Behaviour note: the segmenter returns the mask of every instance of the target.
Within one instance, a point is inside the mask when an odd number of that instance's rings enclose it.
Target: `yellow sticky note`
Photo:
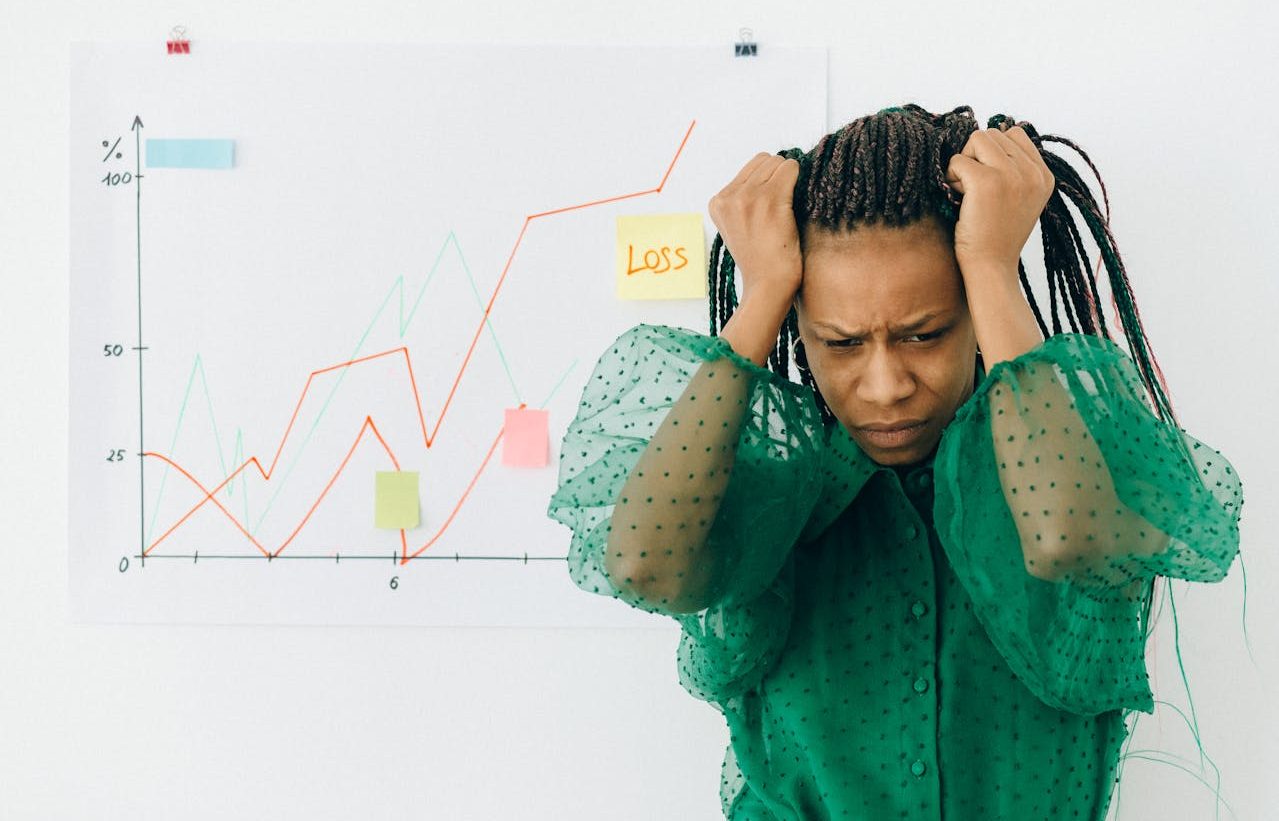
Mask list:
[[[512,409],[508,408],[505,412],[505,422],[503,430],[503,444],[502,465],[514,467],[545,467],[548,463],[549,444],[548,425],[549,412],[545,409],[517,408]]]
[[[415,471],[377,471],[376,475],[375,496],[375,527],[386,529],[412,529],[419,525],[419,474]]]
[[[705,238],[701,213],[674,213],[670,214],[617,216],[616,221],[617,250],[616,255],[617,298],[622,299],[665,299],[706,298],[707,272]]]

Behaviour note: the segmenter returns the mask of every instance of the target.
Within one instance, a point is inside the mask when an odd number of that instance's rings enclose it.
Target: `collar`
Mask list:
[[[821,495],[800,536],[800,541],[809,541],[817,537],[833,523],[862,491],[871,478],[878,473],[895,475],[900,485],[908,493],[931,491],[936,447],[922,463],[903,468],[877,464],[858,446],[838,419],[825,424],[822,463],[823,484]]]

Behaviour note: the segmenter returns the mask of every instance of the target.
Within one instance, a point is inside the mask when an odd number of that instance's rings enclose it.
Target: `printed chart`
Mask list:
[[[731,46],[708,48],[193,43],[189,54],[167,54],[162,45],[79,43],[72,48],[71,105],[70,571],[73,613],[86,621],[510,625],[648,624],[655,618],[573,588],[564,563],[570,533],[544,515],[556,482],[559,443],[599,353],[624,330],[641,321],[706,331],[705,252],[715,228],[704,215],[706,203],[755,152],[810,145],[826,130],[825,50],[777,48],[738,58]]]

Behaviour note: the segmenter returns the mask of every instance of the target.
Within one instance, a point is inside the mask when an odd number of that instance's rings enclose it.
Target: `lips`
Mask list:
[[[922,433],[926,428],[926,419],[907,427],[885,430],[864,427],[860,429],[861,436],[876,447],[889,449],[902,447],[912,444]]]
[[[910,419],[889,423],[877,423],[863,426],[859,426],[861,430],[869,432],[892,432],[915,427],[923,424],[927,420],[917,419]]]

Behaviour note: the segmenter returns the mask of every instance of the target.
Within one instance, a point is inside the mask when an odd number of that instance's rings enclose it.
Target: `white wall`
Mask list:
[[[501,818],[714,819],[725,732],[714,709],[687,696],[676,684],[674,631],[78,626],[68,621],[66,548],[67,312],[67,42],[76,39],[163,38],[175,23],[199,39],[518,42],[731,43],[749,25],[761,44],[818,44],[830,47],[830,126],[887,105],[916,101],[935,110],[971,103],[981,119],[1002,111],[1079,142],[1098,165],[1112,201],[1112,223],[1148,330],[1185,428],[1231,457],[1244,482],[1243,551],[1253,595],[1246,614],[1255,667],[1244,646],[1242,568],[1217,586],[1175,586],[1182,652],[1205,750],[1221,770],[1223,794],[1241,820],[1270,818],[1279,803],[1275,676],[1279,673],[1278,559],[1269,548],[1279,515],[1269,500],[1279,486],[1271,412],[1279,395],[1272,351],[1279,296],[1271,239],[1276,221],[1275,60],[1258,12],[1238,3],[818,3],[806,4],[650,1],[629,6],[555,1],[535,4],[291,3],[98,3],[45,0],[0,9],[0,353],[0,522],[0,818]],[[1126,764],[1120,819],[1213,819],[1213,792],[1176,767],[1134,758]],[[1190,755],[1196,748],[1174,711],[1163,707],[1159,719],[1144,717],[1133,746]],[[1156,695],[1188,712],[1165,611],[1153,673]]]

